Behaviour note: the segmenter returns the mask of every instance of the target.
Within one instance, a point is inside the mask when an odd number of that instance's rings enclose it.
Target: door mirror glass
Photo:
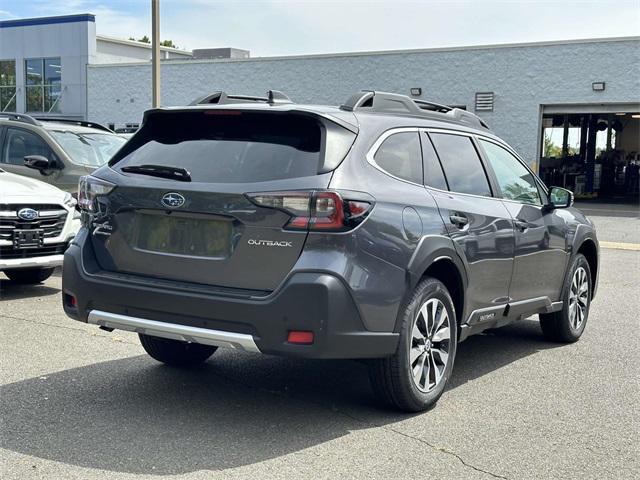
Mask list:
[[[574,201],[574,197],[573,193],[569,190],[559,187],[551,187],[549,195],[550,202],[548,206],[552,208],[567,208],[572,206]]]
[[[29,168],[35,169],[40,171],[41,173],[51,168],[55,167],[55,164],[50,164],[49,160],[45,157],[40,155],[28,155],[24,157],[24,165]]]

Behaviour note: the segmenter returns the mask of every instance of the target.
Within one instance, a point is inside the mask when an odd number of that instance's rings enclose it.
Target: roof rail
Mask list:
[[[481,119],[473,113],[457,108],[453,108],[433,102],[422,100],[415,100],[405,95],[383,92],[363,90],[351,96],[340,108],[346,111],[355,111],[359,110],[377,113],[392,113],[424,116],[436,114],[443,114],[460,122],[465,123],[471,126],[489,129],[488,125]]]
[[[39,122],[33,117],[29,115],[7,112],[0,112],[0,117],[5,117],[11,120],[25,123],[33,125],[39,125]]]
[[[490,130],[490,128],[486,122],[482,119],[473,113],[459,108],[452,108],[447,114],[454,117],[461,122],[469,124],[473,126],[477,126],[478,124],[485,129]]]
[[[114,131],[107,127],[101,124],[94,122],[66,118],[50,117],[34,117],[38,120],[47,122],[48,121],[63,123],[67,123],[76,125],[110,132],[111,133],[115,133]]]
[[[424,110],[435,111],[435,112],[446,113],[452,110],[452,107],[451,107],[433,102],[422,100],[412,99],[418,106],[420,108]]]
[[[225,92],[221,91],[215,92],[196,99],[190,103],[190,106],[208,104],[227,104],[250,103],[267,103],[272,105],[293,103],[289,97],[280,91],[274,90],[269,90],[267,93],[267,97],[263,97],[242,95],[229,95]]]

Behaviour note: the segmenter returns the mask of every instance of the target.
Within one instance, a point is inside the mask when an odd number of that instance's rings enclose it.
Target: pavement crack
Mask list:
[[[453,451],[443,447],[439,447],[421,438],[410,435],[386,425],[382,425],[359,418],[347,412],[328,407],[327,405],[277,390],[273,390],[248,384],[215,371],[214,375],[228,382],[249,390],[256,390],[281,397],[317,406],[332,413],[348,418],[369,428],[380,428],[387,431],[421,443],[438,452],[450,455],[454,457],[464,466],[478,472],[483,473],[497,479],[508,480],[508,477],[503,476],[478,467],[464,460],[461,455]]]
[[[478,472],[486,474],[499,479],[508,480],[508,477],[503,476],[478,467],[464,460],[461,455],[453,451],[443,447],[439,447],[421,438],[410,435],[390,427],[382,425],[381,428],[427,445],[434,450],[450,455],[458,459],[461,464]]]

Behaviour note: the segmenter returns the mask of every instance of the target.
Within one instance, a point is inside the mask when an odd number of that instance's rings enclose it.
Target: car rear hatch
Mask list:
[[[148,112],[140,130],[96,176],[117,185],[110,193],[98,199],[99,211],[93,218],[91,238],[100,268],[107,271],[244,290],[266,292],[272,291],[286,278],[302,251],[307,235],[307,229],[287,229],[297,202],[305,202],[305,194],[298,200],[292,191],[305,192],[328,188],[333,171],[346,155],[356,137],[355,128],[309,112],[281,109],[267,110],[213,107],[208,109],[156,110]],[[290,192],[284,204],[262,206],[252,194],[261,192]]]

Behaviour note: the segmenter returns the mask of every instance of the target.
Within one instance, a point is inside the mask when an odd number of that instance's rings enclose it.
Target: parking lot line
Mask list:
[[[625,250],[640,251],[640,244],[638,243],[617,242],[601,241],[599,243],[602,248],[617,249]]]

